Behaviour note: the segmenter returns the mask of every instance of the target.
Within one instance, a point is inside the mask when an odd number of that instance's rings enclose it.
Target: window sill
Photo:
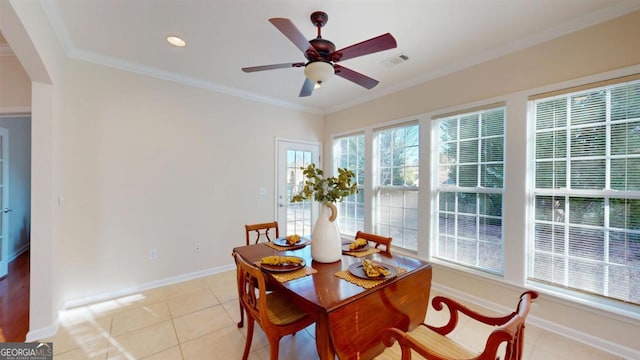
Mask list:
[[[527,281],[527,287],[535,290],[547,296],[549,300],[565,305],[592,312],[602,312],[603,315],[617,320],[638,326],[640,321],[640,306],[597,296],[561,288],[533,281]]]
[[[507,284],[501,274],[493,273],[488,271],[484,271],[470,267],[468,267],[444,260],[435,258],[428,260],[432,263],[445,267],[449,269],[454,270],[465,275],[471,275],[476,276],[503,284]]]

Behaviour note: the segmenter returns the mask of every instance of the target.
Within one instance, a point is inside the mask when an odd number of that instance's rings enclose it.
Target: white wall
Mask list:
[[[321,116],[292,111],[83,62],[68,61],[64,94],[63,152],[64,166],[64,266],[61,272],[66,300],[71,300],[138,286],[155,281],[232,264],[231,249],[244,243],[244,224],[275,219],[273,191],[269,191],[270,197],[258,196],[259,186],[274,189],[275,137],[321,142],[324,128]],[[148,260],[148,251],[156,248],[159,256],[155,261]],[[193,253],[194,242],[201,242],[201,253]]]
[[[325,139],[330,139],[332,135],[348,133],[351,129],[370,129],[396,119],[422,118],[421,125],[430,125],[430,114],[483,102],[506,101],[508,110],[506,155],[505,218],[506,277],[502,279],[470,274],[443,264],[434,264],[433,285],[464,296],[469,300],[501,305],[508,309],[512,307],[524,284],[525,270],[521,261],[526,233],[526,154],[527,124],[526,103],[529,90],[629,67],[640,64],[640,47],[636,45],[640,34],[640,11],[616,19],[521,51],[444,76],[400,92],[326,116]],[[640,357],[640,344],[636,341],[640,330],[640,320],[615,313],[545,293],[536,303],[532,315],[538,324],[610,351],[633,358]],[[421,244],[429,244],[429,190],[421,196],[421,212],[424,216],[419,237]],[[421,161],[423,175],[429,168],[430,144],[425,140]],[[429,256],[426,247],[420,247],[420,256]],[[326,145],[325,157],[330,156],[330,146]],[[631,310],[637,312],[637,306]]]
[[[18,60],[16,56],[0,56],[0,113],[14,112],[30,108],[31,102],[31,82],[26,72]]]

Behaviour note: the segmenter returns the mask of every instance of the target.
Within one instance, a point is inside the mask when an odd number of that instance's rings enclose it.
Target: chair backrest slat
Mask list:
[[[252,232],[256,232],[254,233],[256,245],[262,238],[266,241],[269,242],[279,237],[279,230],[278,223],[275,221],[272,222],[255,224],[249,224],[245,225],[246,237],[246,245],[250,245]],[[275,235],[272,240],[270,233],[273,229],[273,231],[271,235]]]
[[[240,301],[247,313],[263,326],[262,315],[266,313],[266,285],[264,277],[260,269],[248,263],[238,255],[234,254],[236,260],[238,281],[238,285]]]
[[[357,231],[355,238],[361,238],[375,243],[375,248],[379,248],[380,245],[384,245],[384,249],[381,249],[382,253],[391,256],[391,247],[392,237],[386,237],[374,234],[362,232],[363,231]]]

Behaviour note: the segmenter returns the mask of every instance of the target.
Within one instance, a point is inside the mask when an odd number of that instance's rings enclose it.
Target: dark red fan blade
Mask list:
[[[335,73],[338,76],[342,77],[355,83],[367,89],[370,89],[374,87],[380,82],[367,76],[345,67],[338,65],[334,65]]]
[[[276,64],[268,65],[261,66],[247,67],[242,68],[242,71],[247,73],[252,72],[268,70],[285,68],[296,67],[304,67],[305,63],[284,63],[280,64]]]
[[[398,47],[395,38],[389,33],[387,33],[371,39],[358,43],[336,51],[329,55],[333,62],[342,61],[369,54]]]
[[[305,80],[302,87],[300,92],[299,97],[306,97],[311,95],[314,89],[315,83],[307,78],[305,76]]]
[[[316,50],[311,45],[305,37],[289,19],[283,18],[272,18],[268,20],[283,34],[292,42],[304,53],[306,54],[307,51],[311,51],[314,55],[318,55]]]

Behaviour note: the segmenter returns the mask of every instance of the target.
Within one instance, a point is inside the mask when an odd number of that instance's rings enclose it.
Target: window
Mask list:
[[[529,246],[529,279],[564,288],[582,291],[640,305],[640,197],[640,80],[633,81],[577,90],[551,96],[540,96],[532,100],[535,125],[534,155],[535,159],[532,237]]]
[[[491,107],[493,108],[449,116],[437,120],[439,144],[437,164],[437,235],[437,241],[433,244],[434,256],[443,259],[493,273],[503,273],[503,261],[504,255],[502,221],[504,171],[504,139],[505,107]]]
[[[352,195],[337,203],[339,214],[339,226],[342,234],[355,236],[356,232],[360,230],[364,230],[364,186],[365,176],[364,172],[365,150],[365,138],[364,134],[358,134],[334,139],[334,152],[336,168],[347,168],[355,173],[358,186],[358,193]]]
[[[416,122],[412,124],[380,130],[376,132],[377,148],[377,171],[378,175],[376,193],[376,214],[374,224],[374,230],[377,234],[393,237],[393,245],[417,252],[418,207],[419,159],[419,126]]]

